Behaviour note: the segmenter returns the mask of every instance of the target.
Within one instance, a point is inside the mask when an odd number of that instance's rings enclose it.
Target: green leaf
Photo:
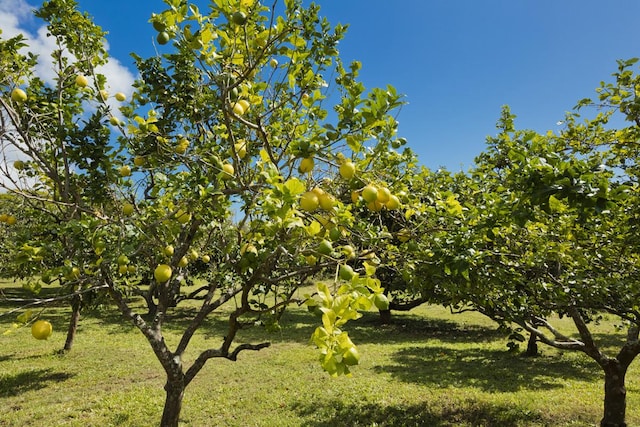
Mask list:
[[[558,213],[562,213],[566,211],[567,207],[561,200],[557,198],[553,195],[551,195],[548,200],[550,211]]]
[[[324,307],[320,309],[323,311],[322,320],[323,326],[328,333],[332,334],[334,330],[334,324],[336,323],[336,319],[337,317],[335,311]]]
[[[288,180],[284,183],[284,189],[287,191],[289,195],[294,196],[304,193],[306,190],[306,185],[302,181],[297,178],[293,177]]]
[[[33,315],[33,314],[32,310],[29,309],[27,310],[16,317],[16,319],[18,322],[23,324],[28,322],[31,318]]]
[[[310,224],[305,227],[306,232],[310,235],[308,236],[314,236],[318,234],[322,231],[322,226],[319,222],[314,220]]]
[[[445,201],[447,208],[447,212],[453,215],[457,216],[462,215],[463,211],[463,210],[462,206],[458,200],[456,200],[456,196],[452,195],[449,195]]]
[[[333,298],[329,289],[325,282],[319,282],[317,286],[318,294],[322,301],[324,306],[326,307],[330,307],[332,306]]]
[[[375,275],[376,271],[376,266],[370,263],[365,261],[363,264],[365,271],[366,276],[371,277]]]

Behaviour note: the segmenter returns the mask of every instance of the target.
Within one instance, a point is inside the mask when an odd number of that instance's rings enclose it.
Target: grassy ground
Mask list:
[[[183,426],[594,426],[601,419],[603,378],[594,362],[579,354],[562,354],[543,346],[540,358],[526,358],[506,351],[506,342],[493,323],[477,314],[452,315],[442,308],[429,306],[395,317],[395,324],[381,327],[374,312],[351,324],[350,333],[363,357],[352,378],[330,378],[320,370],[315,349],[307,344],[316,319],[304,310],[293,309],[284,316],[282,332],[269,334],[256,328],[242,332],[241,342],[271,341],[274,345],[261,351],[242,353],[237,362],[212,359],[186,391],[182,415]],[[0,339],[0,426],[157,426],[163,406],[163,373],[147,342],[111,308],[84,314],[73,351],[63,356],[58,353],[64,342],[68,308],[49,308],[43,315],[54,323],[54,335],[47,341],[35,341],[26,327]],[[628,425],[640,425],[640,368],[633,365],[628,377]],[[188,356],[192,360],[200,349],[218,345],[223,329],[221,319],[214,317],[194,340]],[[614,329],[607,320],[598,329],[604,338]],[[0,316],[0,332],[9,327],[12,319]],[[19,293],[10,282],[0,285],[9,294]],[[169,342],[176,342],[178,329],[167,331]],[[183,311],[174,319],[177,327],[184,324]],[[0,313],[8,307],[0,305]]]

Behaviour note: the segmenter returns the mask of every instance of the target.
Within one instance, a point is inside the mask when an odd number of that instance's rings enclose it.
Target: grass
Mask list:
[[[375,313],[368,313],[348,328],[363,357],[352,378],[330,378],[320,370],[315,349],[307,343],[317,320],[305,310],[293,308],[283,316],[283,331],[271,335],[257,328],[241,331],[240,342],[272,341],[272,346],[259,352],[242,352],[237,362],[212,359],[186,391],[181,419],[184,426],[566,426],[594,426],[601,419],[603,381],[598,367],[583,354],[561,353],[541,346],[542,356],[530,359],[506,351],[506,341],[491,321],[475,313],[452,315],[441,307],[423,306],[407,314],[396,314],[394,325],[380,326]],[[64,343],[68,307],[49,308],[43,315],[54,324],[54,335],[47,341],[35,341],[27,327],[0,338],[0,427],[32,425],[63,426],[127,426],[158,425],[163,405],[164,374],[144,338],[111,307],[84,313],[73,350],[62,356],[58,351]],[[193,360],[201,348],[217,347],[224,330],[223,319],[213,317],[196,337],[186,358]],[[629,425],[640,425],[640,405],[639,368],[633,365],[627,377]],[[612,322],[606,320],[597,328],[602,337],[609,337],[614,330]],[[7,294],[21,294],[17,284],[0,284]],[[183,326],[187,310],[178,310],[174,320]],[[178,329],[167,328],[168,342],[176,342]],[[13,319],[0,316],[0,331],[7,329]],[[8,308],[0,304],[0,312]]]

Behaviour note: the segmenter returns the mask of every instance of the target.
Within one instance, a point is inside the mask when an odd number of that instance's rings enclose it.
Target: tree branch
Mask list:
[[[390,310],[403,311],[408,311],[425,303],[429,300],[427,297],[423,297],[404,303],[400,303],[392,301],[390,302],[389,307]]]
[[[626,344],[622,346],[622,347],[616,358],[623,366],[628,367],[638,354],[640,354],[640,342],[637,338],[637,333],[632,331],[631,335],[635,335],[635,341],[628,340]]]
[[[3,313],[0,313],[0,317],[14,313],[27,308],[32,307],[43,305],[54,302],[73,298],[73,297],[100,289],[105,289],[109,286],[105,284],[103,285],[99,285],[84,289],[60,296],[40,299],[7,298],[2,298],[0,301],[13,302],[21,303],[22,302],[28,302],[21,306]]]
[[[209,285],[204,285],[186,295],[177,297],[176,302],[187,300],[202,299],[206,298],[206,296],[202,296],[200,297],[197,295],[204,291],[208,291],[209,289]]]
[[[216,309],[231,299],[240,292],[242,291],[242,287],[236,287],[238,288],[233,288],[221,294],[219,298],[212,303],[206,300],[183,334],[179,344],[176,349],[175,353],[181,355],[186,349],[191,339],[206,317],[207,316]],[[210,287],[210,295],[218,287]]]
[[[593,337],[584,319],[577,308],[575,306],[570,308],[568,312],[573,320],[585,346],[583,351],[586,353],[599,363],[606,358],[594,342]]]
[[[547,320],[539,317],[534,317],[534,321],[545,327],[547,329],[553,334],[554,338],[550,338],[542,331],[538,328],[534,327],[532,323],[525,321],[519,323],[522,327],[530,333],[538,337],[539,340],[543,343],[556,348],[564,350],[585,351],[585,345],[583,342],[567,337],[554,328]]]
[[[130,308],[119,291],[115,289],[113,282],[108,277],[109,292],[122,314],[131,320],[134,325],[140,330],[147,340],[166,373],[170,376],[175,373],[174,369],[174,355],[169,349],[162,336],[161,331],[148,325],[141,316]]]
[[[247,344],[249,343],[242,344],[237,347],[230,353],[226,352],[221,349],[209,349],[202,352],[186,372],[184,377],[185,387],[190,383],[197,374],[204,366],[207,361],[212,358],[222,357],[232,361],[236,361],[239,353],[245,350],[249,350],[258,351],[271,345],[271,342],[264,342],[259,344]]]

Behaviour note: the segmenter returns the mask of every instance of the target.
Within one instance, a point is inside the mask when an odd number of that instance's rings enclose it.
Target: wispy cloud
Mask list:
[[[32,12],[34,8],[24,1],[22,0],[0,0],[0,28],[3,32],[3,37],[7,37],[7,38],[15,36],[22,32],[20,28],[21,22],[23,25],[27,22],[33,23],[33,16]]]
[[[47,30],[43,23],[36,20],[33,14],[35,7],[23,0],[0,0],[0,29],[2,29],[2,37],[7,38],[22,34],[28,39],[28,50],[38,55],[39,61],[35,71],[38,76],[48,83],[53,83],[55,75],[50,63],[52,53],[57,47],[54,39],[47,36]],[[110,93],[122,92],[129,96],[133,89],[134,76],[131,71],[115,58],[110,58],[107,64],[98,68],[96,72],[105,75],[107,79],[107,88]],[[112,107],[116,106],[115,100]]]
[[[1,38],[6,39],[22,34],[27,40],[28,47],[24,49],[38,55],[39,61],[35,69],[35,74],[49,84],[54,84],[55,72],[51,64],[51,55],[58,47],[53,37],[47,36],[47,29],[43,22],[37,19],[33,13],[35,7],[24,0],[0,0],[0,27],[2,31]],[[112,97],[115,93],[122,92],[129,98],[133,90],[134,75],[131,71],[115,58],[110,58],[107,64],[96,69],[97,73],[102,74],[108,79],[106,88],[110,94],[108,102],[114,114],[119,115],[118,102]],[[30,182],[26,183],[20,178],[17,170],[13,167],[14,161],[22,159],[24,155],[7,141],[1,141],[0,146],[0,187],[30,186]]]

